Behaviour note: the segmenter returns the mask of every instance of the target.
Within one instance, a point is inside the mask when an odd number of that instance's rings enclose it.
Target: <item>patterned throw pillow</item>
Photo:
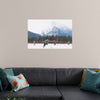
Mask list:
[[[9,83],[10,83],[12,88],[15,92],[24,88],[29,87],[29,85],[27,81],[23,75],[24,74],[19,74],[21,75],[13,76],[7,76],[8,78]]]

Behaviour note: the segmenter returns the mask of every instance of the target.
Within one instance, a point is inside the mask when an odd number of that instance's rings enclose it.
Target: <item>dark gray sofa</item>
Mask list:
[[[80,90],[79,84],[82,76],[83,70],[84,69],[78,68],[46,68],[13,68],[14,74],[17,75],[21,73],[23,74],[29,83],[30,85],[30,87],[19,91],[12,94],[12,97],[20,98],[24,97],[28,99],[26,100],[100,100],[100,94],[98,94],[86,91]],[[9,90],[2,92],[0,92],[0,98],[5,98],[9,94]]]

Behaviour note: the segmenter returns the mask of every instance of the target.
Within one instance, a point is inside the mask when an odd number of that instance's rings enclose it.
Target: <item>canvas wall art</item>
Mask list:
[[[44,20],[40,19],[29,19],[28,22],[28,49],[72,49],[72,20],[70,19],[42,19]]]

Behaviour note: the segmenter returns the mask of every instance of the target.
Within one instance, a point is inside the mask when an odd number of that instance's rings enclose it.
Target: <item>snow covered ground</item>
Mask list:
[[[43,48],[43,44],[35,44],[35,45],[31,43],[28,44],[28,49],[72,49],[72,44],[67,45],[69,44],[59,44],[53,45],[55,44],[50,44],[50,43],[44,47]]]

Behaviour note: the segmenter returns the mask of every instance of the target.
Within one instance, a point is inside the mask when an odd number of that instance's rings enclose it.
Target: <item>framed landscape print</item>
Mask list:
[[[28,22],[28,49],[72,49],[72,20],[70,19],[29,19]]]

